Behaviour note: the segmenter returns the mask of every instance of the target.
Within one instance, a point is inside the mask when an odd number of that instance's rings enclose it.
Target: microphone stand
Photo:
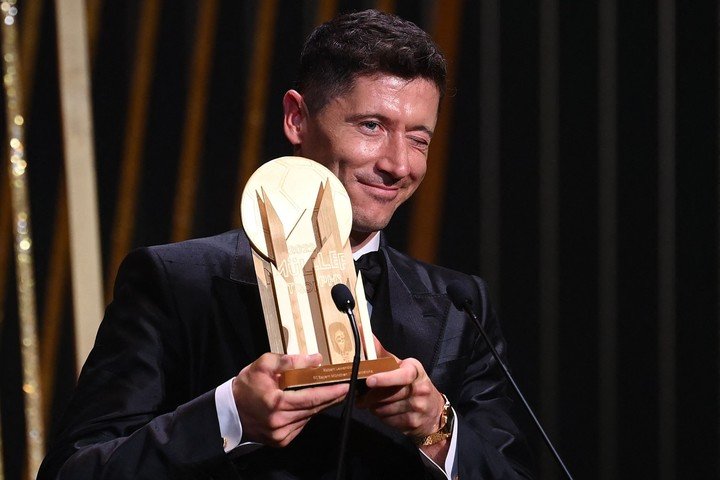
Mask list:
[[[340,446],[336,479],[339,480],[344,480],[345,476],[345,462],[346,450],[349,433],[349,428],[355,401],[355,393],[360,361],[360,336],[353,310],[355,303],[353,298],[348,288],[342,284],[337,284],[332,289],[333,299],[338,309],[347,315],[352,329],[354,340],[354,354],[349,387],[348,393],[345,400],[341,417],[342,426],[341,424]]]
[[[472,319],[496,361],[500,366],[506,378],[521,401],[541,434],[542,438],[566,476],[569,480],[573,480],[573,478],[542,426],[505,364],[501,359],[477,316],[470,307],[472,303],[469,296],[465,292],[463,287],[459,284],[452,284],[447,290],[453,302],[457,308],[464,311]]]

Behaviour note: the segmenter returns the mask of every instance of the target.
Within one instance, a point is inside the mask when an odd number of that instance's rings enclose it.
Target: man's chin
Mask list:
[[[368,235],[381,230],[385,228],[389,222],[389,220],[385,221],[378,221],[375,219],[366,219],[354,217],[352,229],[354,233]]]

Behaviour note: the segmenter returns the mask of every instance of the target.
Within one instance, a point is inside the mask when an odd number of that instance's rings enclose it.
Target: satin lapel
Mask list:
[[[230,324],[237,335],[239,344],[236,349],[243,358],[243,363],[249,363],[270,350],[268,342],[254,268],[250,254],[250,249],[247,237],[241,229],[238,235],[238,241],[229,278],[213,277],[213,295],[215,302],[214,309],[217,320],[226,324]]]
[[[373,310],[373,331],[386,349],[400,358],[412,357],[418,359],[423,365],[429,375],[437,362],[438,352],[447,320],[450,304],[446,295],[432,292],[419,276],[417,266],[400,258],[391,250],[383,249],[387,263],[387,290],[383,300]]]
[[[251,254],[251,249],[249,241],[243,229],[238,232],[238,239],[230,275],[230,279],[240,283],[254,285],[257,291],[257,280]]]
[[[230,325],[232,329],[237,335],[236,342],[232,348],[236,351],[234,355],[243,365],[249,363],[270,350],[259,297],[256,286],[238,283],[229,279],[213,277],[213,291],[214,303],[213,308],[216,319],[221,325]],[[221,326],[220,331],[225,330]]]

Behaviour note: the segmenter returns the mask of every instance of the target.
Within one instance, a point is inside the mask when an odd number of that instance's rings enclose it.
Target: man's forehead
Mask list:
[[[373,101],[377,103],[385,102],[389,106],[398,103],[405,89],[412,86],[424,84],[432,88],[424,95],[418,95],[416,91],[410,96],[405,96],[404,103],[417,107],[426,106],[433,110],[435,118],[439,109],[440,91],[432,80],[422,77],[405,78],[385,73],[375,73],[373,74],[359,75],[354,78],[347,88],[340,91],[328,99],[327,103],[317,112],[318,114],[334,103],[339,106],[348,106],[353,105],[360,110],[367,109],[367,114],[372,114]]]
[[[346,86],[336,97],[352,94],[360,84],[367,88],[376,88],[387,87],[390,82],[393,86],[399,91],[403,88],[415,82],[426,82],[434,86],[439,97],[440,92],[439,88],[434,83],[431,79],[422,76],[412,77],[405,77],[399,76],[390,72],[376,72],[372,73],[359,74],[352,77],[348,82]]]

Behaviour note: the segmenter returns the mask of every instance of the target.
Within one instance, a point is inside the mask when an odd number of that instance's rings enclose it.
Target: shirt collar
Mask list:
[[[375,232],[373,236],[365,245],[355,252],[353,252],[353,260],[357,260],[363,255],[367,253],[379,250],[380,244],[380,231]]]

